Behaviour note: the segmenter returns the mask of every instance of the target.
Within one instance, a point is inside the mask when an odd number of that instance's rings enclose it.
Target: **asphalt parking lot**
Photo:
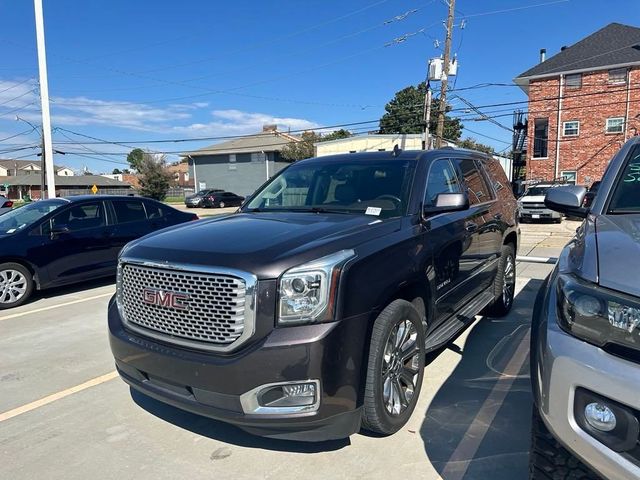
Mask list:
[[[106,334],[106,305],[115,288],[111,281],[46,292],[27,305],[0,313],[0,453],[0,479],[175,479],[179,478],[252,479],[283,478],[325,479],[329,478],[512,479],[527,479],[531,400],[528,372],[529,324],[536,291],[553,265],[520,262],[516,300],[511,314],[503,319],[480,318],[449,347],[429,356],[422,394],[411,421],[396,435],[382,439],[359,433],[346,440],[316,444],[268,440],[252,436],[233,427],[172,408],[134,393],[116,376]],[[524,224],[520,255],[556,256],[575,231],[578,222],[565,221],[561,225]]]

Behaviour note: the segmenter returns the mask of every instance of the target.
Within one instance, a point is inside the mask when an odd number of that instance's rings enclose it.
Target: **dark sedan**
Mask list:
[[[193,195],[185,197],[185,204],[188,208],[201,207],[205,197],[216,193],[223,192],[223,190],[217,189],[205,189],[199,191]]]
[[[25,302],[35,289],[41,289],[115,275],[118,255],[122,247],[128,242],[160,229],[197,219],[195,214],[181,212],[156,201],[144,198],[108,196],[80,196],[67,198],[59,198],[34,202],[0,216],[0,310],[17,306]]]
[[[222,208],[228,207],[241,206],[245,198],[234,193],[230,192],[214,192],[207,195],[203,197],[202,207],[207,208],[215,207]]]

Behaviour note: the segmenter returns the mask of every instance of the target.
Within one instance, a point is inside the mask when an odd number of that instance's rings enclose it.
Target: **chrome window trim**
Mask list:
[[[123,256],[119,260],[117,272],[116,295],[118,310],[125,328],[140,335],[167,343],[197,350],[225,353],[235,350],[253,336],[255,332],[257,297],[257,276],[244,271],[223,267],[196,265],[192,264],[151,261],[130,257]],[[243,332],[236,340],[229,344],[223,345],[208,344],[204,342],[190,340],[159,333],[133,324],[127,320],[122,303],[121,294],[122,272],[123,266],[128,264],[149,268],[206,274],[234,276],[242,279],[245,283],[245,311]]]

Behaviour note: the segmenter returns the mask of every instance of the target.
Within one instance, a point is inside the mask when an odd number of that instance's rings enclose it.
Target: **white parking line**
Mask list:
[[[6,316],[0,317],[0,321],[7,320],[45,311],[47,311],[67,306],[85,302],[113,295],[114,292],[110,292],[108,293],[102,294],[84,298],[71,301],[59,304],[49,306],[12,314]]]
[[[88,381],[70,388],[60,391],[37,400],[5,412],[0,413],[0,422],[4,421],[31,411],[61,399],[89,388],[109,381],[119,376],[115,370],[104,375],[92,379]]]
[[[522,368],[529,353],[529,341],[530,335],[528,331],[519,344],[515,352],[503,371],[503,376],[499,378],[474,419],[466,431],[464,436],[449,459],[442,473],[442,478],[449,480],[462,480],[466,473],[495,417],[509,392],[512,385]]]

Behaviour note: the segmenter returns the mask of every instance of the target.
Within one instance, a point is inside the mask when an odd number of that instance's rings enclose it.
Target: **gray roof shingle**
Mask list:
[[[101,187],[126,188],[131,186],[129,184],[97,175],[79,175],[77,176],[56,176],[55,181],[56,187],[90,187],[94,185]],[[39,186],[41,182],[41,176],[38,172],[37,174],[26,174],[15,176],[0,177],[0,184],[8,183],[13,186]]]
[[[213,155],[227,154],[250,153],[281,151],[284,146],[294,141],[298,141],[298,138],[282,132],[261,132],[253,135],[249,135],[208,146],[197,150],[180,154],[183,156],[190,156]]]
[[[516,77],[516,84],[526,83],[525,79],[532,77],[552,76],[571,71],[581,70],[600,69],[616,65],[640,63],[640,28],[616,23],[611,23],[585,38],[561,51],[543,62],[533,67]]]

